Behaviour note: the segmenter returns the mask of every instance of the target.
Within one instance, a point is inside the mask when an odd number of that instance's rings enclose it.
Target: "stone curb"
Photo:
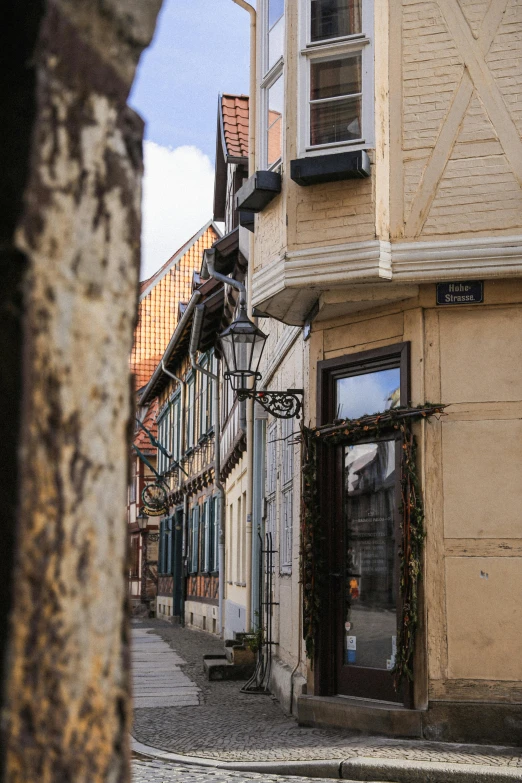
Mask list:
[[[341,779],[346,780],[367,781],[371,779],[389,783],[511,783],[522,780],[522,767],[495,767],[487,765],[477,765],[462,763],[452,763],[383,759],[358,757],[347,760],[341,763]]]
[[[232,771],[264,773],[274,775],[298,776],[342,780],[351,783],[439,783],[511,783],[522,780],[522,768],[498,767],[460,763],[454,764],[437,762],[393,760],[359,757],[341,761],[337,760],[283,761],[223,761],[201,757],[191,756],[161,750],[141,743],[131,736],[132,753],[143,758]]]
[[[337,760],[285,761],[253,761],[249,762],[233,761],[229,762],[201,757],[191,756],[165,751],[141,743],[131,736],[131,749],[134,754],[143,758],[150,758],[163,761],[169,761],[177,763],[232,771],[247,772],[253,772],[277,775],[292,775],[340,780],[341,776],[341,761]],[[381,781],[375,781],[370,783],[381,783]]]

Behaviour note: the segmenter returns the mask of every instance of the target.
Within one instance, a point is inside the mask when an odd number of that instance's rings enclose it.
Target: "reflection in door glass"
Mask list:
[[[343,419],[360,417],[366,414],[372,414],[397,407],[401,404],[400,397],[400,368],[389,369],[338,379],[336,383],[336,400],[337,418]]]
[[[396,582],[394,518],[396,505],[395,488],[396,441],[381,441],[344,447],[344,511],[346,548],[344,582],[344,664],[390,670],[395,664],[397,626],[396,617]]]

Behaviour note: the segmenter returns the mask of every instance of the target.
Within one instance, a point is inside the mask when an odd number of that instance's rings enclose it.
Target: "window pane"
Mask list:
[[[268,36],[268,70],[282,57],[284,49],[284,17],[281,17],[273,26],[269,31]]]
[[[267,129],[267,165],[270,166],[282,158],[282,136],[283,124],[282,119],[283,113],[284,85],[283,76],[280,76],[268,90],[268,106]]]
[[[361,98],[354,98],[311,105],[311,145],[318,145],[355,140],[361,138]]]
[[[345,643],[345,664],[382,669],[392,669],[395,661],[397,626],[396,619],[396,587],[394,518],[396,505],[395,480],[396,441],[382,441],[351,446],[344,448],[344,464],[345,486],[344,511],[346,546],[343,580],[345,609],[343,618]]]
[[[333,60],[316,62],[311,62],[311,100],[316,100],[361,93],[361,72],[362,54],[358,54]]]
[[[371,414],[398,407],[400,403],[400,369],[396,368],[339,379],[336,383],[336,397],[337,417],[342,419],[349,418],[356,418],[367,414]]]
[[[311,0],[311,41],[316,41],[356,34],[362,32],[361,15],[361,0]]]
[[[268,19],[269,29],[271,29],[277,20],[278,20],[283,16],[284,10],[284,0],[269,0],[268,9]]]

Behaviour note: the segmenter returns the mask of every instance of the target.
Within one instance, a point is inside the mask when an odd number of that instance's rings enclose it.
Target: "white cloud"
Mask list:
[[[145,173],[143,187],[142,257],[140,279],[145,280],[157,271],[174,253],[181,246],[212,217],[213,201],[214,171],[210,159],[195,146],[182,146],[172,150],[147,140],[144,144]]]

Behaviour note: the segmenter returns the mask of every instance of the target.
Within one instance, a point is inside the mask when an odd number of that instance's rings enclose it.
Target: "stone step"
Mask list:
[[[245,664],[235,664],[228,661],[225,656],[218,657],[214,656],[210,657],[204,656],[204,671],[209,681],[226,680],[248,680],[254,672],[255,663]]]

